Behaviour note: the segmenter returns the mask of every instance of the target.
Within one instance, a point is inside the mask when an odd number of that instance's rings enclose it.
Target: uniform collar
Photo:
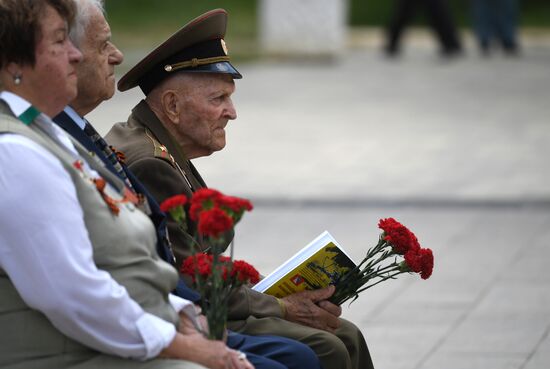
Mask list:
[[[176,162],[181,166],[187,166],[189,161],[183,152],[155,114],[150,108],[146,101],[142,100],[132,111],[133,115],[137,118],[142,125],[149,129],[160,143],[165,146],[167,150],[173,157]]]
[[[53,139],[58,144],[65,148],[68,152],[76,158],[80,158],[79,154],[70,138],[63,129],[54,124],[50,117],[43,113],[39,113],[41,114],[33,121],[39,128]],[[8,91],[2,91],[0,94],[0,99],[6,103],[14,115],[18,117],[33,105],[23,98]],[[97,174],[93,173],[96,177]]]

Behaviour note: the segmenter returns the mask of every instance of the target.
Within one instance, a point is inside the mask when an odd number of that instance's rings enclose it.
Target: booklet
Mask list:
[[[356,266],[353,261],[340,246],[328,231],[324,232],[289,259],[261,281],[252,287],[254,290],[281,298],[291,294],[305,290],[311,290],[323,288],[332,284],[336,284],[341,277]]]

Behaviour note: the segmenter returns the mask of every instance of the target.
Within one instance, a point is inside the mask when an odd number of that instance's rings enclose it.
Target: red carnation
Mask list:
[[[225,211],[233,220],[235,224],[239,222],[243,215],[244,211],[249,211],[253,209],[252,203],[248,200],[237,197],[228,196],[224,196],[216,200],[219,207]]]
[[[223,280],[227,281],[230,276],[237,285],[249,282],[253,284],[257,283],[259,280],[259,273],[253,266],[246,262],[241,260],[236,260],[232,262],[230,258],[226,256],[219,255],[218,258],[219,262],[219,266]],[[196,282],[197,273],[200,278],[205,279],[211,276],[212,272],[213,255],[201,253],[188,257],[184,260],[180,269],[182,274],[191,276],[194,282]],[[231,273],[227,271],[232,264]]]
[[[236,213],[240,213],[244,211],[251,211],[253,208],[252,203],[248,200],[242,198],[230,196],[224,196],[219,200],[220,206],[224,206]]]
[[[385,233],[389,233],[392,229],[396,227],[401,226],[401,223],[397,222],[394,218],[387,218],[385,219],[380,219],[379,222],[378,227],[384,231]]]
[[[226,256],[220,255],[219,254],[218,259],[221,263],[229,263],[231,262],[231,258]]]
[[[220,269],[222,273],[221,273],[223,281],[227,282],[230,275],[228,270],[232,263],[230,258],[226,256],[218,255],[219,264],[218,268]]]
[[[189,211],[189,218],[195,222],[198,220],[200,212],[202,211],[202,204],[200,203],[195,203],[192,201],[191,200]]]
[[[192,201],[200,202],[212,199],[216,199],[221,197],[224,196],[222,193],[214,189],[206,188],[201,188],[194,192],[192,199]]]
[[[419,256],[418,250],[409,250],[404,256],[405,262],[411,271],[417,273],[421,272],[421,262]]]
[[[191,276],[194,282],[196,281],[196,277],[195,272],[196,272],[202,277],[208,277],[211,273],[212,255],[202,253],[187,257],[183,262],[180,270],[182,274]]]
[[[433,270],[434,260],[432,250],[428,248],[421,248],[417,250],[411,250],[406,253],[404,257],[405,258],[405,262],[412,272],[419,273],[422,279],[428,279],[431,275]]]
[[[379,228],[384,231],[384,240],[391,244],[394,252],[397,254],[404,255],[410,250],[416,250],[420,248],[420,245],[414,233],[393,218],[388,218],[379,220]]]
[[[201,212],[199,216],[198,223],[198,232],[205,236],[209,236],[217,238],[223,233],[229,230],[233,227],[233,222],[231,218],[222,210],[218,208],[213,208],[206,211]]]
[[[217,205],[217,200],[224,196],[222,193],[216,190],[207,188],[201,188],[194,193],[190,201],[190,212],[189,216],[193,221],[197,221],[200,215],[200,211],[208,210]]]
[[[184,206],[187,202],[187,198],[185,195],[181,194],[180,195],[176,195],[168,198],[161,203],[160,206],[161,211],[166,212],[168,212],[174,208],[178,206]]]
[[[251,265],[244,261],[240,260],[235,260],[233,263],[232,276],[236,276],[237,281],[244,283],[249,282],[255,284],[259,282],[259,272]]]
[[[376,245],[367,250],[365,257],[356,267],[340,278],[337,288],[329,301],[339,305],[349,300],[353,301],[358,298],[359,293],[379,284],[383,281],[393,279],[403,273],[418,273],[422,279],[427,279],[431,276],[434,264],[433,250],[421,248],[417,238],[408,228],[393,218],[387,218],[379,220],[378,227],[383,231]]]
[[[231,258],[219,255],[221,245],[225,243],[227,234],[240,219],[245,210],[252,210],[252,204],[247,200],[224,195],[216,190],[204,188],[196,191],[189,201],[188,216],[196,225],[195,241],[200,244],[206,243],[214,254],[199,254],[185,259],[181,267],[181,273],[192,277],[194,286],[198,289],[202,296],[202,307],[208,319],[209,329],[209,338],[218,340],[222,338],[226,330],[227,306],[227,299],[232,290],[249,281],[257,282],[259,278],[258,272],[251,266],[243,262],[233,265]],[[202,239],[198,236],[210,237],[210,240]],[[178,210],[184,209],[181,205]],[[233,247],[231,242],[231,253]]]
[[[434,259],[432,250],[428,248],[424,249],[420,249],[419,251],[421,262],[421,270],[420,274],[422,279],[427,279],[431,276],[433,269],[434,263]]]

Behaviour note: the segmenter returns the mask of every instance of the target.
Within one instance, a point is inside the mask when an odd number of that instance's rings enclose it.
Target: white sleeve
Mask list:
[[[169,301],[174,310],[181,314],[182,313],[186,315],[191,321],[198,330],[202,329],[199,321],[197,317],[198,317],[199,313],[193,302],[184,299],[178,296],[169,293]]]
[[[22,136],[10,134],[1,134],[0,142],[0,266],[8,275],[23,299],[30,307],[44,313],[56,328],[68,336],[94,349],[119,356],[143,360],[154,357],[174,339],[176,333],[174,325],[144,311],[129,296],[126,289],[113,280],[107,272],[97,269],[92,257],[92,248],[84,222],[83,215],[73,183],[57,158],[34,142]]]

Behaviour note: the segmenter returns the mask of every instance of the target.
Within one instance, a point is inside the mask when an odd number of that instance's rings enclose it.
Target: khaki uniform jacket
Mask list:
[[[171,196],[184,193],[189,197],[198,189],[207,186],[200,175],[145,101],[141,101],[133,110],[127,122],[115,124],[106,136],[106,140],[125,155],[127,166],[144,185],[159,203]],[[282,317],[282,310],[276,298],[254,291],[247,287],[243,287],[232,294],[229,303],[229,320],[244,320],[250,316],[261,317]],[[169,234],[177,261],[177,266],[181,265],[181,260],[192,253],[191,247],[195,225],[188,224],[189,233],[182,232],[172,219],[168,223]]]

